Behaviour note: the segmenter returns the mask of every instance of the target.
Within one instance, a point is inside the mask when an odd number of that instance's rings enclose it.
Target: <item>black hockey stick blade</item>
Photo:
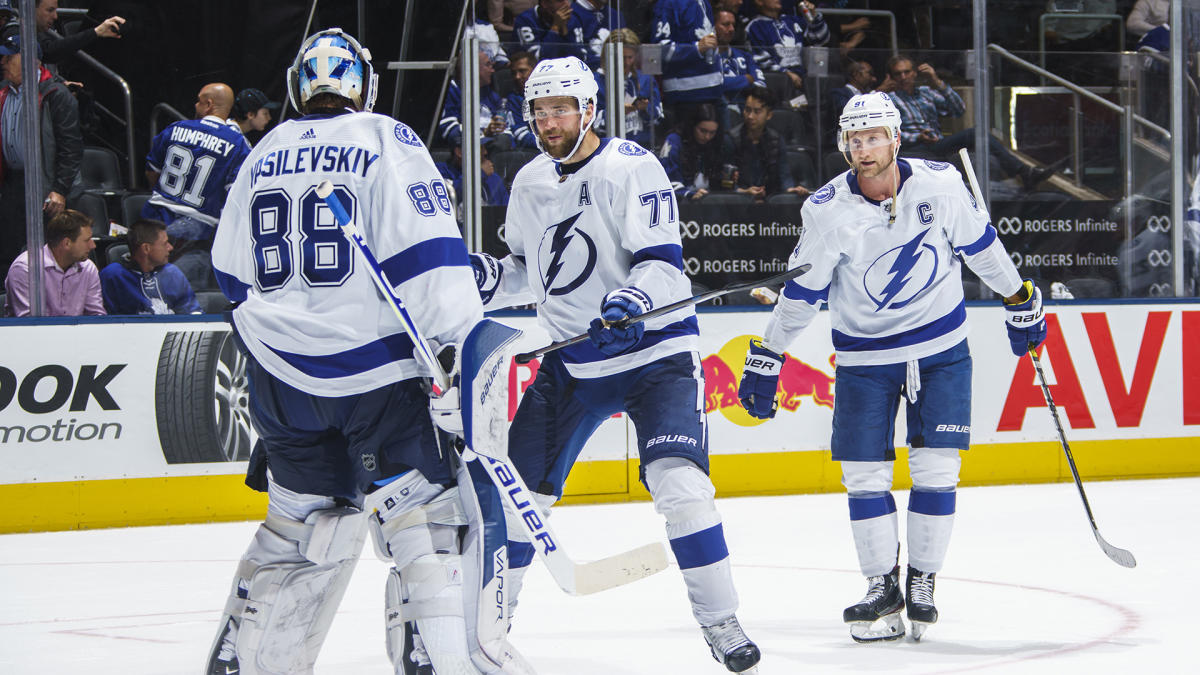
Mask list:
[[[1127,568],[1136,568],[1136,560],[1130,551],[1116,547],[1107,542],[1099,532],[1079,474],[1046,379],[1036,348],[1031,344],[1028,351],[1034,365],[1043,394],[1056,428],[1061,443],[1092,530],[1097,542],[1104,553],[1117,564]]]
[[[762,286],[772,286],[785,283],[805,273],[811,268],[811,264],[804,264],[774,276],[750,282],[735,283],[682,300],[667,305],[636,316],[623,319],[613,324],[621,327],[634,323],[647,321],[686,307],[699,304],[724,295],[740,291],[750,290]],[[581,342],[588,339],[588,334],[584,333],[567,339],[549,344],[533,351],[517,354],[514,360],[519,364],[523,364],[543,355]]]

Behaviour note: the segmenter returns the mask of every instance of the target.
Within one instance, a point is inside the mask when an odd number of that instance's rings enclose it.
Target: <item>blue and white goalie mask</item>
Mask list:
[[[576,100],[580,114],[580,130],[575,146],[564,158],[556,158],[546,153],[553,161],[560,162],[574,155],[596,118],[595,109],[598,93],[598,85],[591,69],[576,56],[544,60],[537,64],[525,83],[523,110],[524,118],[531,126],[538,149],[545,153],[537,126],[537,121],[532,102],[539,98],[556,97],[571,97]],[[593,109],[593,115],[587,115],[589,104]]]
[[[292,66],[288,70],[289,99],[296,110],[303,113],[303,106],[317,94],[330,93],[349,99],[359,111],[372,111],[375,102],[378,76],[370,63],[371,56],[368,50],[339,28],[331,28],[312,35],[303,43]]]

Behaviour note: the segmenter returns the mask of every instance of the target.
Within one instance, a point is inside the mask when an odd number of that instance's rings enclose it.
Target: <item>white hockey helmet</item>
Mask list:
[[[594,74],[584,62],[574,56],[555,59],[548,59],[538,63],[526,81],[524,93],[523,112],[524,119],[531,125],[538,148],[545,152],[536,128],[536,122],[532,108],[532,101],[539,98],[565,96],[573,97],[577,100],[581,118],[579,136],[573,149],[567,156],[561,159],[551,157],[556,163],[575,154],[596,118],[595,111],[590,119],[585,122],[588,103],[595,104],[598,96],[598,87]]]
[[[358,110],[368,112],[373,109],[376,97],[378,76],[372,68],[370,51],[339,28],[331,28],[317,33],[307,38],[301,46],[294,62],[287,72],[289,99],[296,110],[303,113],[303,106],[316,94],[331,93],[351,100]]]
[[[901,116],[895,105],[885,92],[871,92],[869,93],[856,95],[847,102],[839,119],[838,148],[843,153],[848,152],[848,138],[850,133],[866,129],[881,127],[887,128],[893,141],[898,138],[901,124]]]

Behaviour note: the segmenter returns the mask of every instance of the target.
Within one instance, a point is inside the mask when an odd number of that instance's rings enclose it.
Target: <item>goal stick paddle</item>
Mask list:
[[[1103,538],[1099,532],[1057,410],[1051,393],[1036,349],[1033,345],[1029,345],[1028,351],[1036,371],[1043,395],[1053,420],[1060,441],[1094,535],[1103,552],[1112,560],[1123,567],[1132,568],[1136,566],[1136,560],[1131,552],[1111,545]],[[966,149],[962,148],[958,151],[973,193],[980,208],[984,209],[983,197],[974,173],[972,164]]]
[[[811,264],[804,264],[780,274],[760,280],[730,284],[721,288],[705,292],[632,317],[625,317],[608,325],[618,327],[624,327],[630,324],[647,321],[683,308],[701,303],[711,299],[735,292],[754,289],[761,286],[773,286],[785,283],[805,273],[811,268]],[[543,355],[581,342],[589,338],[587,332],[567,339],[553,343],[532,351],[515,355],[515,359],[518,364],[523,364]]]
[[[586,563],[574,562],[559,545],[560,540],[546,521],[523,480],[504,456],[488,456],[485,449],[472,447],[462,454],[465,461],[479,460],[507,503],[506,510],[521,526],[558,585],[570,595],[584,595],[626,584],[652,575],[667,568],[668,564],[665,548],[660,541],[602,559]],[[317,194],[329,208],[343,233],[362,256],[378,288],[401,322],[414,344],[416,356],[432,374],[443,392],[451,387],[450,379],[408,313],[402,301],[396,294],[375,257],[334,192],[334,187],[330,181],[322,181],[316,188]]]

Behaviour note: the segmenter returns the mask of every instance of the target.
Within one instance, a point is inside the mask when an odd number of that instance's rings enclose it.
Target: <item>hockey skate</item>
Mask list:
[[[851,637],[858,642],[890,641],[902,638],[905,634],[905,628],[900,612],[906,606],[899,585],[899,570],[898,565],[887,575],[868,577],[869,587],[867,593],[858,603],[845,609],[843,615],[844,622],[851,625]]]
[[[229,618],[214,644],[213,653],[210,657],[208,669],[204,675],[236,675],[241,672],[235,650],[235,646],[238,624],[233,618]]]
[[[736,617],[732,616],[718,624],[702,627],[702,632],[714,658],[731,672],[752,675],[758,674],[757,664],[761,657],[760,649],[745,634]]]
[[[912,638],[919,641],[929,625],[937,622],[938,614],[934,601],[935,573],[926,573],[908,566],[906,599],[907,605],[907,615],[912,627]]]

